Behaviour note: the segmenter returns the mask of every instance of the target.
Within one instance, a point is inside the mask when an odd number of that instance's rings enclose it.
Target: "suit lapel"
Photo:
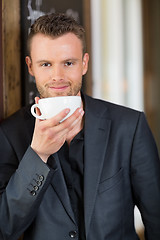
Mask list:
[[[100,108],[101,104],[96,106],[94,102],[91,103],[92,99],[89,99],[89,103],[86,98],[86,106],[85,110],[86,114],[85,119],[85,134],[84,141],[85,139],[84,156],[84,165],[85,163],[84,170],[84,207],[85,219],[86,237],[89,231],[89,227],[96,197],[102,169],[106,151],[110,129],[111,121],[107,119],[106,114],[107,116],[107,108]]]
[[[60,200],[66,211],[74,223],[75,223],[75,221],[74,214],[72,209],[68,192],[67,188],[63,174],[59,159],[58,154],[56,153],[53,155],[57,165],[58,170],[56,172],[52,180],[51,184],[58,196]]]

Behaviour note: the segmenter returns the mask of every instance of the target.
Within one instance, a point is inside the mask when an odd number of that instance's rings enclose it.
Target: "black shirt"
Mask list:
[[[84,206],[83,187],[84,165],[84,156],[83,152],[84,146],[84,139],[83,128],[74,138],[71,142],[69,147],[66,141],[64,144],[58,152],[59,157],[63,172],[67,187],[69,196],[70,198],[72,208],[75,215],[75,218],[77,222],[79,233],[79,239],[81,240],[85,240],[84,221]]]

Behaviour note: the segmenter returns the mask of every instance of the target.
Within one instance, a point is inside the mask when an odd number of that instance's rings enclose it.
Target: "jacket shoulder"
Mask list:
[[[30,108],[31,106],[29,105],[24,107],[23,107],[14,113],[10,116],[3,120],[2,121],[0,124],[0,127],[3,128],[13,127],[18,125],[19,123],[23,123],[27,120],[32,118],[32,116],[30,112]]]
[[[1,122],[0,127],[0,131],[8,140],[8,141],[12,142],[13,145],[17,144],[16,143],[15,141],[19,142],[24,141],[27,139],[27,142],[30,141],[33,131],[34,127],[34,117],[31,115],[30,110],[30,105],[25,107],[24,107],[19,110],[12,115],[7,118]]]
[[[89,106],[93,106],[95,110],[99,110],[106,109],[107,111],[108,117],[112,119],[112,118],[114,119],[118,117],[120,120],[120,118],[124,119],[133,118],[140,118],[138,117],[142,114],[143,115],[144,113],[140,111],[124,106],[113,103],[102,99],[97,99],[86,95],[85,98]]]

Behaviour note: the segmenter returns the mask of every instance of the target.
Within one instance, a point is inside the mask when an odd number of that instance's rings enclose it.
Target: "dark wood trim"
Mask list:
[[[2,42],[2,60],[1,64],[2,68],[2,80],[3,88],[2,86],[3,92],[3,100],[2,100],[4,108],[3,113],[3,118],[5,118],[13,113],[21,107],[21,90],[20,67],[21,65],[20,60],[20,0],[2,0],[2,17],[1,15],[2,23],[2,38],[1,36]]]
[[[0,0],[0,54],[1,52],[0,57],[0,122],[3,118],[3,110],[4,112],[3,105],[3,63],[2,48],[2,0]]]
[[[160,1],[156,0],[154,1],[146,0],[142,0],[143,6],[143,30],[144,62],[144,94],[145,110],[149,124],[150,126],[156,141],[160,152],[160,145],[157,143],[160,143],[160,123],[159,125],[160,119],[160,103],[159,105],[160,97],[159,93],[160,85],[160,30],[159,26],[160,18]]]
[[[84,27],[86,32],[86,36],[87,52],[88,52],[90,56],[89,67],[88,71],[85,77],[85,91],[88,95],[92,96],[92,68],[91,59],[92,57],[91,52],[92,54],[91,45],[92,47],[91,38],[91,15],[90,0],[83,0],[83,9],[84,23]]]

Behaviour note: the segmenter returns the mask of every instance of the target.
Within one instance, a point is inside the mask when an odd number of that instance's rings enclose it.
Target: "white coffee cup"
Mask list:
[[[38,103],[31,106],[31,112],[34,117],[39,119],[43,120],[51,118],[59,113],[63,110],[67,108],[71,109],[67,116],[63,119],[62,118],[61,122],[63,121],[74,113],[75,110],[81,106],[81,97],[79,96],[57,96],[59,97],[55,97],[45,98],[39,99]],[[41,115],[37,115],[35,112],[35,108],[39,108]]]

